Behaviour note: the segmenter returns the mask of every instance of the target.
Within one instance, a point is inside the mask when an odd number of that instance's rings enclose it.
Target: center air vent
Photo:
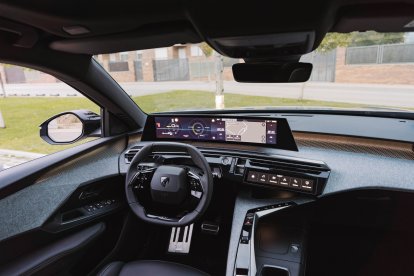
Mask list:
[[[235,162],[234,173],[234,174],[239,175],[243,175],[245,170],[246,160],[246,159],[241,158],[237,158]]]
[[[302,162],[298,161],[290,160],[284,160],[275,158],[269,159],[262,159],[250,158],[249,161],[249,165],[256,167],[265,167],[282,169],[293,170],[299,172],[306,173],[319,174],[323,171],[327,171],[330,169],[326,165],[322,164]]]
[[[139,151],[142,147],[143,146],[135,146],[131,148],[125,153],[125,163],[127,164],[131,163],[131,162],[134,157]]]

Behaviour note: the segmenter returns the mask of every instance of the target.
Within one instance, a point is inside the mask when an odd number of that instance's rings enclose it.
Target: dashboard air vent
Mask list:
[[[125,163],[127,164],[131,163],[131,162],[134,157],[139,151],[142,147],[143,146],[135,146],[131,148],[125,153]]]
[[[246,160],[246,159],[241,158],[237,158],[235,162],[234,173],[234,174],[239,175],[243,175],[245,170]]]
[[[293,169],[296,171],[306,173],[320,174],[323,171],[328,171],[329,169],[326,165],[322,164],[309,163],[290,160],[274,159],[259,159],[251,158],[253,159],[249,159],[249,164],[252,166],[263,167],[261,166],[270,167],[275,167],[281,169],[286,169],[290,170]]]

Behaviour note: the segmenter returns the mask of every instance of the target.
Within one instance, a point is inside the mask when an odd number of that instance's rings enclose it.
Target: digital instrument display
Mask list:
[[[277,130],[278,122],[275,118],[270,120],[264,119],[229,118],[213,117],[192,117],[178,116],[174,117],[154,116],[155,129],[156,139],[183,140],[191,140],[210,141],[243,143],[266,144],[276,145],[278,142],[278,135]]]

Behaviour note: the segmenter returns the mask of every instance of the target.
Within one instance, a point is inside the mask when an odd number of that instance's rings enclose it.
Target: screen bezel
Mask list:
[[[272,117],[241,116],[234,116],[211,114],[174,114],[168,113],[170,114],[152,114],[148,115],[141,138],[141,141],[168,141],[183,142],[187,141],[192,142],[205,142],[221,144],[231,144],[248,145],[266,147],[294,151],[298,151],[298,149],[291,130],[286,118]],[[176,117],[199,118],[222,118],[252,120],[265,120],[263,121],[273,120],[277,120],[277,137],[276,144],[253,143],[249,142],[243,142],[225,141],[202,139],[185,139],[157,138],[156,136],[155,117]]]

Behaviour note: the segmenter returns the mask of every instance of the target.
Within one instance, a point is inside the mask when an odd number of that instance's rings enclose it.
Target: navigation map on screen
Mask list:
[[[270,144],[277,144],[277,120],[251,119],[229,118],[222,118],[204,117],[200,118],[188,117],[155,117],[156,138],[178,140],[182,139],[187,140],[218,141],[223,141],[247,143]]]

